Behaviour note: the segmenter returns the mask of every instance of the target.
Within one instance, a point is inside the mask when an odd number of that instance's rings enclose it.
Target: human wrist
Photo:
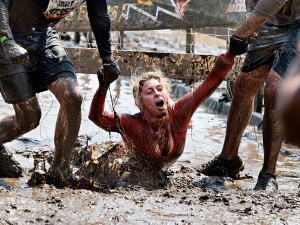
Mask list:
[[[250,15],[251,17],[252,12],[248,12],[247,14],[246,12],[245,19],[247,19]]]
[[[248,44],[248,38],[241,37],[235,34],[233,34],[230,38],[230,42],[229,49],[230,53],[236,56],[236,55],[240,55],[245,53],[247,52]]]
[[[110,55],[103,57],[102,58],[103,63],[111,63],[114,59],[111,53]]]

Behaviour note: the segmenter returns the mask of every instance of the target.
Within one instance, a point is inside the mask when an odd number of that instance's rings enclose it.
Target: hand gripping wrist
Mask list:
[[[247,52],[248,48],[248,38],[246,38],[240,37],[236,35],[232,35],[230,38],[230,41],[229,50],[234,56],[243,54]]]

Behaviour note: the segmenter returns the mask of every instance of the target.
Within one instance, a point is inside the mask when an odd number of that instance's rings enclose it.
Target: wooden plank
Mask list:
[[[234,28],[244,21],[245,11],[245,0],[161,0],[108,0],[108,8],[112,23],[111,29],[120,31],[123,30],[143,30],[166,29],[182,29],[193,28],[216,27]],[[77,10],[73,12],[67,17],[61,20],[59,24],[55,26],[58,31],[71,31],[86,32],[90,31],[90,27],[87,14],[87,9],[85,4],[82,4]]]
[[[166,77],[178,79],[205,79],[206,75],[208,74],[217,58],[217,56],[208,55],[186,54],[163,53],[153,52],[120,51],[115,50],[114,53],[115,58],[117,59],[123,76],[127,76],[138,75],[138,73],[149,70],[154,67],[160,68],[165,73]],[[65,48],[67,53],[73,64],[77,73],[95,74],[98,69],[101,65],[101,60],[96,48]],[[231,72],[227,77],[227,80],[234,80],[240,70],[244,58],[236,58],[236,62]]]

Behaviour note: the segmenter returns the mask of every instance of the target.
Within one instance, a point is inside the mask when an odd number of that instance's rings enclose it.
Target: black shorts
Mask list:
[[[297,50],[297,38],[300,33],[300,27],[298,23],[295,23],[295,25],[285,26],[275,26],[271,23],[267,23],[260,28],[258,32],[258,37],[254,44],[249,45],[248,51],[242,68],[242,72],[250,72],[254,70],[263,64],[267,64],[272,65],[272,69],[276,72],[283,77],[291,63],[295,58],[298,53]]]
[[[49,29],[45,34],[39,36],[40,43],[35,43],[34,48],[27,48],[29,55],[29,61],[24,65],[14,65],[5,63],[5,60],[0,58],[0,91],[6,103],[11,103],[13,104],[21,102],[32,97],[37,93],[47,90],[47,86],[58,79],[64,77],[70,77],[76,79],[76,77],[73,66],[60,43],[57,35],[53,30]],[[25,47],[27,45],[22,45],[27,40],[15,40],[21,45]]]

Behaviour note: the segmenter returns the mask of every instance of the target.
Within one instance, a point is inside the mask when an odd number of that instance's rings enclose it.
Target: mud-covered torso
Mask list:
[[[156,138],[153,137],[153,132],[146,121],[145,121],[140,113],[133,115],[122,115],[124,124],[124,131],[120,132],[125,143],[127,148],[132,149],[134,157],[140,161],[146,162],[153,166],[162,167],[166,166],[174,162],[182,153],[184,149],[187,129],[186,120],[182,124],[178,118],[177,111],[173,109],[169,109],[169,115],[170,115],[168,127],[166,130],[166,143],[162,145],[159,141],[154,141]],[[126,124],[132,124],[129,126]],[[190,118],[187,119],[189,122]],[[158,139],[163,139],[158,137]],[[127,117],[126,119],[123,117]]]
[[[45,30],[50,26],[52,26],[59,22],[60,19],[66,16],[73,10],[81,4],[85,0],[10,0],[9,3],[9,21],[13,33],[24,32],[28,29],[28,31],[32,30],[32,29],[40,31]]]

